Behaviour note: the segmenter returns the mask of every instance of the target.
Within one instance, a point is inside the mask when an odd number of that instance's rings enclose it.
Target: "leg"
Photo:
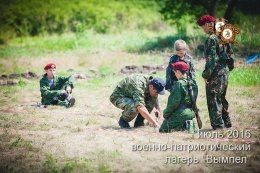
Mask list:
[[[115,105],[118,109],[119,108],[123,110],[122,115],[120,118],[119,123],[120,127],[124,128],[128,128],[130,127],[128,122],[132,121],[136,116],[137,116],[138,112],[135,106],[133,99],[126,97],[119,97],[111,95],[110,100],[114,106]]]
[[[226,90],[227,88],[228,72],[224,71],[226,70],[224,68],[221,75],[219,75],[213,76],[212,80],[206,87],[206,91],[208,108],[211,124],[212,128],[215,129],[219,128],[223,128],[223,110],[226,110],[228,106],[228,104],[225,98]],[[224,116],[227,115],[225,111]]]
[[[148,97],[150,98],[147,98],[145,102],[145,106],[147,109],[149,113],[151,113],[155,105],[156,101],[157,98],[153,97]],[[144,125],[144,120],[143,116],[139,113],[135,121],[134,126],[135,127],[145,126]]]
[[[221,100],[220,96],[214,93],[211,93],[209,90],[207,93],[207,101],[208,109],[211,125],[213,129],[219,128],[223,128],[222,111],[222,107]],[[206,90],[208,90],[207,88]]]
[[[229,104],[228,101],[227,101],[225,96],[226,96],[227,87],[226,87],[222,95],[221,94],[221,98],[223,106],[222,113],[222,118],[224,122],[225,126],[225,127],[230,128],[228,127],[232,127],[232,126],[229,114],[228,109]]]

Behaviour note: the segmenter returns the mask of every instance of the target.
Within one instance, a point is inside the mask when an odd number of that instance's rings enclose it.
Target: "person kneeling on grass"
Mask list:
[[[130,128],[129,122],[133,120],[137,116],[136,121],[135,119],[134,127],[144,126],[144,119],[146,119],[150,122],[153,127],[159,127],[158,122],[153,119],[150,114],[154,107],[156,108],[156,113],[159,117],[160,115],[158,99],[158,94],[162,95],[165,93],[164,89],[165,83],[162,79],[158,78],[154,78],[139,74],[135,74],[129,76],[124,79],[118,84],[113,92],[110,97],[110,100],[113,105],[123,110],[122,115],[119,120],[119,126],[122,128]]]
[[[44,74],[40,81],[40,90],[42,99],[41,101],[43,105],[58,105],[67,107],[72,107],[75,103],[75,99],[71,94],[74,87],[72,78],[70,77],[59,77],[55,75],[56,73],[56,65],[52,63],[45,65],[44,69],[46,73],[47,74]]]
[[[173,64],[172,63],[172,68],[178,80],[174,85],[173,89],[172,89],[169,97],[168,98],[167,106],[165,110],[163,112],[163,116],[165,119],[162,124],[159,130],[159,132],[170,132],[173,130],[179,131],[181,130],[185,130],[186,121],[187,122],[191,122],[188,120],[192,120],[195,116],[195,112],[193,111],[192,106],[191,98],[189,94],[188,85],[188,79],[191,85],[194,95],[196,101],[198,90],[196,83],[194,80],[189,78],[187,74],[189,67],[185,62],[177,62]]]

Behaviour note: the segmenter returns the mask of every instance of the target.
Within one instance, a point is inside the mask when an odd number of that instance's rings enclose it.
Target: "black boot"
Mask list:
[[[231,121],[228,113],[223,113],[222,118],[224,122],[225,127],[228,128],[232,127]]]
[[[139,113],[135,121],[134,126],[135,128],[139,127],[144,126],[144,120],[143,116]]]
[[[67,97],[68,104],[67,108],[72,107],[75,103],[75,98],[70,95],[70,96]]]
[[[120,124],[118,125],[122,128],[130,128],[130,127],[129,123],[122,118],[122,116],[121,116],[118,123]]]

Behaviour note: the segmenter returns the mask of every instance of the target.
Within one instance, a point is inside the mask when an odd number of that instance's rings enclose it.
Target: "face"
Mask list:
[[[185,54],[187,52],[184,50],[179,50],[181,51],[176,51],[176,54],[180,57],[182,58]]]
[[[209,23],[205,23],[205,24],[201,26],[204,32],[207,34],[209,33]]]
[[[183,76],[181,72],[179,70],[175,70],[177,71],[174,71],[175,75],[178,80]]]
[[[154,86],[150,84],[149,87],[149,92],[151,96],[156,97],[158,96],[158,94],[157,90],[153,87]]]
[[[44,71],[47,73],[47,77],[48,79],[52,79],[54,77],[56,73],[56,69],[54,68],[52,68]]]

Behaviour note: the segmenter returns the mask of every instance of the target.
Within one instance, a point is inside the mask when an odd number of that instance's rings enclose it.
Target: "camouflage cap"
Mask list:
[[[151,83],[157,91],[158,94],[163,95],[165,94],[165,92],[164,88],[166,84],[161,78],[153,78],[151,81]]]

